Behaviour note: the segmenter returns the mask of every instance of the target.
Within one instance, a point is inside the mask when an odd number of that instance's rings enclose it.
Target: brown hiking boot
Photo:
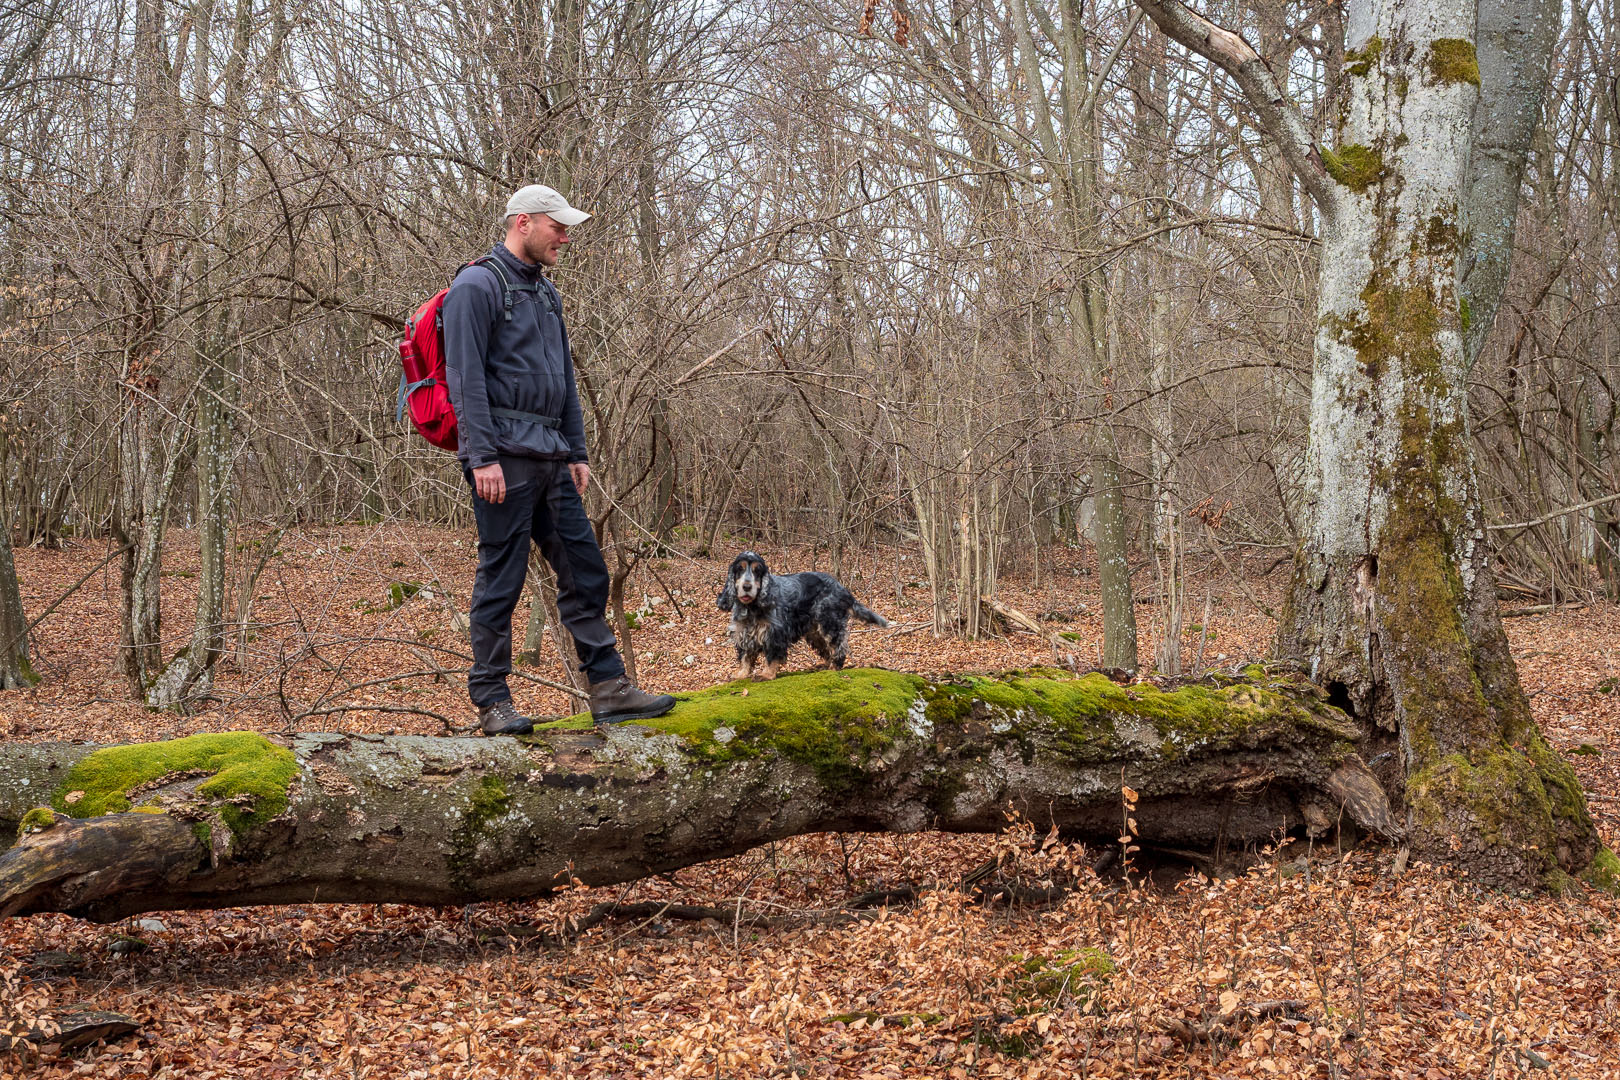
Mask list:
[[[668,712],[675,706],[675,698],[666,694],[649,694],[637,688],[625,674],[617,677],[591,684],[589,688],[590,711],[596,725],[614,724],[632,720],[655,718]]]
[[[479,720],[484,735],[521,735],[533,733],[534,720],[519,713],[509,698],[479,710]]]

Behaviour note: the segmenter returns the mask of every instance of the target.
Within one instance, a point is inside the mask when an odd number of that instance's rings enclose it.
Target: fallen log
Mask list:
[[[674,712],[656,721],[593,732],[584,716],[558,722],[523,738],[456,738],[325,733],[276,738],[240,731],[128,746],[0,744],[0,898],[0,916],[59,911],[103,922],[150,910],[315,902],[401,902],[444,904],[543,896],[571,883],[614,884],[737,853],[772,840],[821,831],[996,831],[1009,808],[1071,837],[1117,843],[1125,822],[1122,788],[1135,790],[1134,833],[1141,844],[1195,849],[1275,842],[1283,834],[1348,827],[1394,839],[1400,832],[1384,792],[1358,753],[1363,734],[1316,689],[1295,676],[1251,667],[1229,677],[1168,691],[1053,670],[940,680],[878,669],[815,672],[685,694]]]

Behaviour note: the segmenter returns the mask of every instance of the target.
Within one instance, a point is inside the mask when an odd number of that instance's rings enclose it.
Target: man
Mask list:
[[[459,432],[458,455],[473,491],[480,554],[469,615],[473,662],[467,685],[485,735],[527,734],[534,722],[514,709],[506,679],[511,669],[512,616],[524,584],[531,538],[557,574],[559,615],[574,639],[580,663],[590,682],[590,709],[597,725],[661,716],[674,706],[672,696],[647,694],[630,683],[605,616],[610,577],[581,499],[590,478],[582,417],[558,294],[543,272],[556,265],[570,228],[590,218],[549,187],[531,184],[514,193],[506,206],[506,236],[487,258],[459,273],[442,305],[448,389]]]

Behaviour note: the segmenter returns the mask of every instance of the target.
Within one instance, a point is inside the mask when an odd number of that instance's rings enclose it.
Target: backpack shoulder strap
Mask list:
[[[536,282],[537,292],[544,300],[549,311],[560,319],[562,314],[560,297],[555,286],[543,273]]]
[[[513,295],[517,292],[539,292],[539,285],[532,283],[513,283],[500,259],[492,255],[484,255],[465,264],[459,269],[463,270],[472,266],[483,266],[492,270],[502,285],[504,314],[505,321],[511,322],[513,316]]]

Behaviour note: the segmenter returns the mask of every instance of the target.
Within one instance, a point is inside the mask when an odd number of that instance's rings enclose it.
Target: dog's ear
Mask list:
[[[735,605],[735,576],[728,573],[726,582],[717,598],[717,607],[722,611],[731,612]]]

